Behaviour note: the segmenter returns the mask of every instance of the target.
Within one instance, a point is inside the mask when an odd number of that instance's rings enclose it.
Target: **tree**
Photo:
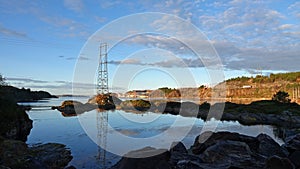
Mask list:
[[[288,103],[292,100],[289,99],[289,94],[286,92],[282,91],[278,91],[277,93],[273,95],[272,100],[273,100],[283,103]]]
[[[4,81],[6,80],[0,73],[0,86],[4,86],[8,84]]]

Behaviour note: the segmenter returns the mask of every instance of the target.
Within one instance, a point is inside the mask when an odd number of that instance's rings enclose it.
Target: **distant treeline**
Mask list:
[[[270,83],[278,81],[296,82],[300,82],[300,72],[291,72],[289,73],[280,73],[274,74],[272,73],[268,76],[257,75],[256,77],[245,77],[245,76],[228,79],[226,82],[237,81],[243,82],[250,81],[255,83],[256,82],[261,83],[268,82],[266,83],[270,82]]]

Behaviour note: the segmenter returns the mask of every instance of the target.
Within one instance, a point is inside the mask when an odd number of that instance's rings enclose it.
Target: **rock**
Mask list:
[[[299,150],[300,152],[300,132],[299,134],[286,138],[286,141],[284,145],[282,146],[285,147],[291,154],[294,151]]]
[[[261,155],[268,157],[276,155],[276,156],[283,157],[287,157],[288,153],[288,151],[284,148],[282,147],[277,143],[269,136],[265,134],[261,134],[256,137],[256,138],[258,142],[259,143],[256,151]]]
[[[66,149],[64,145],[50,143],[33,147],[28,148],[28,147],[24,142],[16,140],[11,140],[5,139],[0,142],[0,153],[1,165],[14,169],[27,169],[36,168],[53,169],[51,168],[57,169],[61,169],[68,165],[72,158],[70,151]]]
[[[271,156],[273,157],[269,157],[266,162],[266,168],[269,169],[295,169],[295,167],[288,158],[283,158],[276,156]]]
[[[194,154],[199,156],[204,163],[216,164],[220,164],[225,165],[226,168],[232,167],[239,168],[249,168],[249,166],[254,168],[261,167],[265,167],[265,162],[267,158],[275,155],[281,157],[287,157],[288,151],[284,148],[279,146],[272,138],[265,134],[261,134],[256,137],[252,137],[243,135],[237,133],[223,132],[214,133],[210,132],[205,132],[197,137],[191,150]],[[219,165],[214,167],[220,167]]]
[[[300,157],[299,159],[300,155],[300,133],[298,134],[297,134],[293,136],[288,137],[286,140],[285,144],[282,146],[285,147],[289,152],[290,153],[288,158],[289,158],[296,167],[296,168],[300,168]]]
[[[75,116],[79,114],[81,114],[85,112],[90,111],[97,108],[97,106],[89,103],[84,104],[78,101],[69,100],[65,100],[67,101],[62,102],[61,106],[53,106],[52,109],[56,109],[62,113],[62,115],[67,117],[70,116]]]
[[[73,166],[69,166],[64,169],[75,169],[77,168]]]
[[[293,164],[294,164],[296,168],[300,168],[300,159],[299,161],[300,157],[300,150],[296,150],[298,151],[295,151],[288,156],[290,157],[288,157]]]
[[[169,161],[172,166],[175,166],[180,165],[180,167],[178,166],[180,168],[184,167],[185,165],[188,166],[192,166],[191,162],[191,158],[189,157],[188,152],[183,143],[181,142],[173,142],[171,146],[170,151],[171,156],[170,161]],[[178,164],[179,163],[181,164]]]
[[[201,156],[202,161],[208,163],[225,163],[229,161],[233,161],[246,160],[250,161],[252,153],[249,147],[246,143],[242,142],[226,140],[222,141],[219,141],[215,144],[209,147],[205,150]]]
[[[139,111],[146,111],[150,109],[151,105],[149,101],[141,99],[137,100],[129,100],[123,101],[120,105],[121,109],[126,110],[137,111],[141,112]]]
[[[171,165],[168,162],[170,158],[170,152],[166,150],[160,149],[156,149],[151,147],[147,147],[145,148],[127,153],[117,164],[110,168],[113,169],[171,169]],[[143,158],[139,158],[139,157],[148,156]]]
[[[201,165],[201,164],[195,161],[185,160],[180,160],[176,165],[176,169],[204,169]]]
[[[18,105],[14,102],[10,100],[2,99],[0,97],[0,117],[1,115],[0,122],[0,136],[3,136],[4,138],[21,140],[22,141],[26,141],[32,127],[32,120],[29,119],[29,117],[22,107]]]
[[[1,86],[1,95],[0,97],[4,96],[6,98],[12,100],[16,102],[26,102],[35,101],[47,98],[56,98],[58,97],[50,94],[50,93],[43,91],[32,91],[29,89],[23,89],[25,88],[20,89],[12,86]]]
[[[239,133],[221,132],[215,133],[208,131],[209,132],[205,132],[200,135],[196,137],[195,141],[191,148],[191,149],[194,154],[198,154],[202,153],[209,147],[215,144],[219,141],[226,140],[236,141],[247,142],[249,146],[249,147],[253,147],[250,145],[254,145],[257,142],[254,137],[251,137],[243,135],[237,134]]]
[[[51,169],[58,168],[56,169],[63,168],[68,165],[68,164],[72,159],[71,153],[69,149],[66,149],[66,146],[61,144],[53,143],[48,143],[46,144],[37,146],[30,148],[31,153],[35,154],[35,159],[41,163],[41,164],[47,168]]]
[[[107,110],[115,109],[116,107],[116,105],[120,105],[122,101],[116,97],[114,96],[109,95],[111,94],[99,94],[88,100],[88,103],[91,104],[98,105],[98,108],[102,109]]]
[[[175,152],[182,153],[183,154],[188,153],[186,148],[182,142],[176,142],[172,143],[170,151],[171,153]]]

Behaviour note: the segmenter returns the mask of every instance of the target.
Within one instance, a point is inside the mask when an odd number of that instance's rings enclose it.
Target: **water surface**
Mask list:
[[[32,110],[27,112],[29,116],[33,121],[33,127],[28,137],[27,144],[31,145],[52,142],[64,144],[71,150],[73,158],[70,164],[78,168],[101,168],[101,164],[97,157],[99,152],[99,148],[96,143],[98,139],[97,137],[99,132],[97,128],[100,124],[96,122],[100,112],[96,110],[90,111],[78,116],[68,117],[62,116],[60,112],[56,110],[51,110],[51,106],[60,105],[62,101],[72,99],[68,97],[64,97],[56,99],[44,100],[38,102],[26,103],[20,103],[33,106]],[[163,114],[157,114],[148,112],[144,114],[138,114],[126,112],[119,110],[105,112],[108,114],[108,122],[109,126],[107,130],[107,147],[114,150],[118,150],[118,153],[124,154],[129,150],[134,150],[148,146],[159,148],[169,148],[172,141],[182,141],[188,149],[193,144],[195,137],[199,134],[206,123],[200,119]],[[244,126],[236,122],[229,122],[227,121],[218,123],[217,131],[225,131],[236,132],[251,136],[256,136],[261,133],[267,134],[280,144],[284,143],[278,138],[274,134],[272,126],[264,125]],[[115,164],[121,157],[111,153],[107,153],[107,162],[108,166]],[[89,98],[79,97],[74,99],[84,102]],[[184,138],[182,133],[189,131]],[[217,123],[217,121],[210,121],[209,124]],[[126,142],[127,138],[135,141]],[[151,138],[156,141],[153,142]]]

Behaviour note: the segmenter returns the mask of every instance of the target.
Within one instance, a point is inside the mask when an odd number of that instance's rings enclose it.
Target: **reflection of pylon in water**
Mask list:
[[[97,137],[98,143],[98,154],[97,159],[98,159],[100,163],[103,168],[106,168],[106,145],[107,141],[108,121],[108,112],[97,112],[97,127],[98,133]]]
[[[97,112],[97,128],[98,134],[97,132],[98,148],[98,154],[97,158],[102,166],[102,168],[106,168],[106,145],[107,141],[108,121],[108,113],[104,111],[102,112]],[[99,64],[98,71],[98,75],[97,84],[98,94],[107,94],[109,93],[108,86],[108,80],[107,59],[107,50],[108,46],[107,43],[101,43],[100,46]]]

